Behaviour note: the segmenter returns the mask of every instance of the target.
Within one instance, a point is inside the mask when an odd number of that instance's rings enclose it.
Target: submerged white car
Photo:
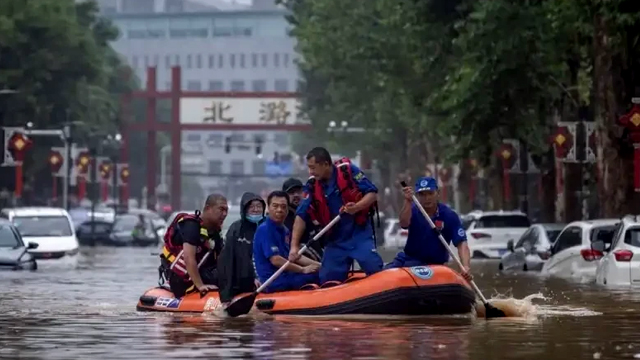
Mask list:
[[[531,225],[527,215],[519,211],[491,211],[487,212],[475,211],[465,215],[462,219],[463,225],[467,234],[467,240],[472,256],[476,258],[489,258],[498,259],[508,252],[508,248],[507,244],[511,240],[515,242],[523,235]]]
[[[599,240],[592,242],[591,247],[596,264],[596,283],[604,285],[635,286],[640,285],[640,216],[627,216],[622,219],[615,233],[610,244],[603,240]]]
[[[599,240],[605,243],[610,243],[614,233],[620,221],[619,219],[600,219],[598,220],[580,221],[572,222],[565,227],[551,247],[551,257],[544,265],[541,271],[542,274],[555,276],[565,278],[577,278],[591,280],[595,277],[597,262],[602,256],[602,253],[592,249],[591,243]]]
[[[15,225],[26,243],[32,242],[38,244],[37,248],[28,251],[36,259],[40,260],[47,259],[58,259],[67,256],[73,256],[78,254],[79,250],[79,246],[72,220],[67,211],[61,208],[41,207],[22,207],[24,208],[3,209],[0,213],[0,217],[7,219]]]

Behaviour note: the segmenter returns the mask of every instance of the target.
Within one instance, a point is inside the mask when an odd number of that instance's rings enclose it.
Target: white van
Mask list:
[[[79,250],[79,245],[71,218],[67,211],[61,208],[39,207],[22,207],[24,208],[3,209],[0,213],[0,218],[5,218],[12,222],[19,231],[25,243],[32,242],[37,243],[38,247],[29,251],[37,260],[52,259],[58,259],[67,256],[74,256],[78,254]]]

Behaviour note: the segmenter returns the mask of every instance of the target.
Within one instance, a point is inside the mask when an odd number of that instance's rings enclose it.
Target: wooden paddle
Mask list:
[[[251,294],[244,296],[233,301],[227,306],[225,310],[229,316],[234,317],[246,314],[251,310],[258,294],[264,290],[268,286],[279,276],[284,272],[286,268],[291,262],[289,260],[282,266],[268,279],[255,291]],[[333,227],[340,219],[340,214],[332,219],[330,223],[328,224],[310,240],[298,251],[298,255],[302,255],[307,249],[309,244],[317,240]]]
[[[435,225],[414,194],[412,196],[412,200],[415,205],[421,212],[429,224],[433,231],[437,234],[439,239],[444,247],[455,261],[462,271],[464,271],[464,267],[460,261],[453,252],[442,235],[439,229],[437,229]],[[482,293],[473,280],[469,281],[469,282],[476,293],[480,298],[484,305],[486,309],[486,318],[506,317],[506,314],[501,310],[495,307],[489,303]],[[406,181],[401,181],[401,185],[403,188],[407,186]]]

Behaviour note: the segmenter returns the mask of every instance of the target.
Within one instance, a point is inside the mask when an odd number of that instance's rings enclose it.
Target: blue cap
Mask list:
[[[438,189],[437,183],[435,179],[431,177],[421,177],[416,181],[415,186],[415,192],[417,193],[423,191],[434,191]]]

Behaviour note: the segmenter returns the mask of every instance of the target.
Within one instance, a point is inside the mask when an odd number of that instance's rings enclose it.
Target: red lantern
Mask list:
[[[81,152],[78,156],[78,158],[76,162],[76,166],[78,167],[78,172],[81,174],[85,174],[88,172],[90,163],[91,163],[91,157],[89,153],[87,152]]]
[[[58,173],[60,170],[64,162],[64,159],[60,152],[56,151],[52,151],[49,157],[49,164],[53,173]]]
[[[24,160],[24,155],[27,150],[32,146],[31,140],[27,138],[24,134],[17,132],[10,137],[9,143],[9,149],[13,154],[14,160],[21,162]]]
[[[630,134],[630,139],[633,143],[634,147],[634,188],[636,192],[640,192],[640,105],[635,104],[630,111],[619,119],[619,124],[629,130]]]
[[[451,175],[450,170],[446,167],[441,167],[438,172],[438,174],[442,183],[448,183],[448,182],[450,179]]]
[[[120,171],[120,177],[123,183],[126,184],[130,175],[129,168],[128,170],[128,165],[124,165]]]
[[[556,151],[556,157],[560,159],[565,159],[573,146],[573,137],[566,127],[558,126],[554,132],[551,137],[551,141]]]
[[[102,164],[101,162],[100,168],[99,168],[101,176],[104,180],[108,180],[111,177],[112,165],[110,162],[103,162]]]

